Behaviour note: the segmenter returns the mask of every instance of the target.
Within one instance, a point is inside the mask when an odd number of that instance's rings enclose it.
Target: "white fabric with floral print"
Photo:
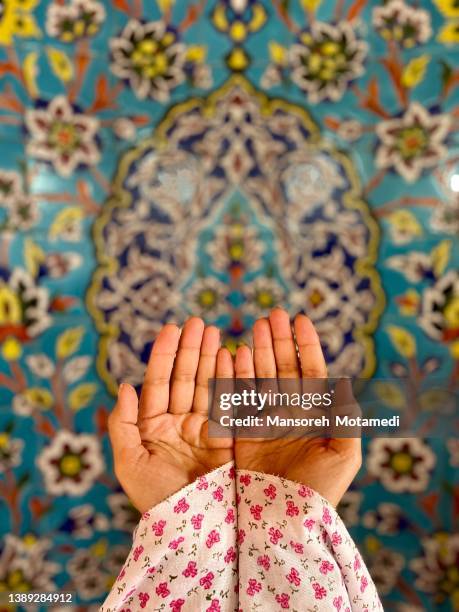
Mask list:
[[[235,469],[230,463],[201,478],[144,514],[135,530],[132,549],[100,612],[133,612],[143,610],[163,609],[174,612],[224,612],[260,609],[269,610],[358,612],[382,609],[378,594],[362,559],[344,525],[332,506],[311,488],[274,476]]]

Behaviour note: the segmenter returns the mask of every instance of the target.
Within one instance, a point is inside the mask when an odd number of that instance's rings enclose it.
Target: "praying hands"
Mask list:
[[[239,610],[304,610],[350,612],[383,610],[373,583],[357,548],[334,508],[355,476],[361,461],[360,438],[333,438],[332,434],[244,437],[235,429],[221,437],[210,435],[209,426],[215,424],[214,388],[210,379],[224,379],[228,388],[268,378],[282,389],[288,378],[299,388],[311,381],[320,388],[326,385],[327,370],[319,339],[310,319],[299,314],[291,325],[287,312],[276,308],[267,319],[259,319],[253,327],[253,350],[246,346],[239,347],[234,358],[221,344],[217,327],[206,327],[200,318],[190,318],[181,329],[174,325],[165,325],[155,340],[139,400],[133,386],[122,384],[109,424],[116,474],[131,501],[143,514],[134,534],[133,546],[100,612],[138,612],[145,609],[179,612],[235,612]],[[355,406],[349,383],[340,380],[335,388],[336,408]]]
[[[175,325],[165,325],[156,338],[147,367],[140,400],[132,386],[125,384],[120,385],[118,401],[109,419],[109,429],[114,455],[116,474],[134,505],[142,512],[165,499],[197,478],[234,459],[236,467],[280,476],[311,487],[335,506],[351,483],[361,464],[361,447],[359,438],[290,437],[271,439],[258,439],[208,437],[209,378],[326,378],[327,370],[318,336],[310,320],[304,315],[297,315],[292,328],[288,314],[283,309],[275,309],[268,318],[256,321],[253,330],[253,351],[247,346],[238,347],[234,361],[228,349],[221,347],[219,330],[213,326],[206,327],[200,318],[189,318],[181,330]],[[337,387],[337,402],[348,403],[353,401],[349,385],[341,380]]]

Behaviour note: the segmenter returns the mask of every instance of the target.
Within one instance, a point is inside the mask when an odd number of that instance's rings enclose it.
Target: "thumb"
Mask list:
[[[137,425],[138,411],[138,398],[135,389],[129,384],[125,383],[121,383],[118,392],[118,400],[108,420],[108,427],[115,460],[120,457],[121,453],[125,453],[129,450],[133,450],[142,446],[139,430]]]

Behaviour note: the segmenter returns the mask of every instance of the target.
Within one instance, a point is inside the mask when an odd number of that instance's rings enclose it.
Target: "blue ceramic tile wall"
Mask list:
[[[396,379],[407,375],[420,384],[436,377],[456,387],[459,369],[459,233],[458,74],[459,11],[455,0],[374,2],[365,0],[223,0],[197,1],[0,0],[0,537],[0,590],[67,590],[76,593],[78,609],[97,609],[128,551],[135,515],[114,478],[105,424],[120,378],[139,383],[153,335],[162,323],[196,313],[221,326],[229,347],[247,339],[251,323],[277,303],[308,313],[319,328],[331,373]],[[342,514],[366,558],[388,611],[459,610],[458,424],[452,420],[451,440],[377,440],[367,444],[365,465],[342,504]],[[420,394],[425,411],[438,404],[438,397]],[[385,397],[397,397],[395,382],[378,388]]]

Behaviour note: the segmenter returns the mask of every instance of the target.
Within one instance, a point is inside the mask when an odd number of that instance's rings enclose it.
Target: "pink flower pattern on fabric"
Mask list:
[[[276,612],[311,609],[320,612],[373,612],[383,610],[372,580],[359,553],[341,520],[332,506],[312,489],[274,476],[238,470],[230,463],[201,478],[144,514],[135,530],[131,552],[99,612],[138,612],[157,609],[172,612],[244,612],[257,609]]]
[[[238,560],[236,540],[237,520],[236,497],[234,482],[234,469],[232,464],[227,464],[189,485],[174,495],[143,514],[135,530],[132,549],[107,598],[99,612],[142,612],[159,609],[169,612],[237,612],[239,606],[236,585]]]
[[[246,535],[239,543],[238,557],[239,585],[239,608],[244,612],[257,609],[276,612],[284,610],[315,610],[319,612],[374,612],[383,610],[373,582],[363,561],[343,523],[333,507],[317,493],[308,487],[274,476],[252,472],[238,471],[237,488],[237,497],[240,501],[237,508],[238,529]],[[253,520],[255,506],[257,515],[261,515],[262,521]]]

